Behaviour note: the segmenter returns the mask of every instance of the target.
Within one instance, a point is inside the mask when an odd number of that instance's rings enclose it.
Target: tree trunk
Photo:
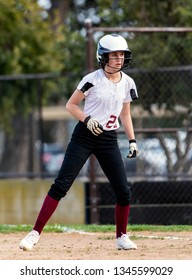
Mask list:
[[[51,6],[50,13],[53,20],[54,20],[55,16],[54,13],[56,8],[57,9],[59,10],[59,14],[60,20],[59,24],[63,24],[64,23],[67,16],[68,15],[71,2],[70,0],[66,1],[60,0],[54,0],[54,1],[52,0],[51,2]]]

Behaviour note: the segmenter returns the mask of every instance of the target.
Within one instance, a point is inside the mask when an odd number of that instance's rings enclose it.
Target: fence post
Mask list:
[[[39,157],[40,175],[42,178],[43,174],[43,163],[42,158],[43,154],[44,150],[43,152],[44,133],[43,123],[42,110],[42,94],[43,96],[42,89],[42,83],[41,79],[38,79],[37,82],[37,90],[38,108],[38,115],[39,133],[39,144],[40,142],[39,151]]]
[[[89,175],[90,185],[90,195],[89,199],[90,205],[90,223],[93,224],[97,224],[99,223],[98,206],[98,198],[96,182],[95,160],[95,159],[94,155],[91,155],[90,160],[90,171]],[[86,37],[87,51],[87,71],[90,72],[94,70],[93,53],[93,40],[92,23],[90,19],[87,19],[85,22],[86,31],[87,39]]]

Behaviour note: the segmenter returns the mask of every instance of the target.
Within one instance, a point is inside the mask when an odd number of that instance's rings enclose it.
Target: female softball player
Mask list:
[[[127,181],[125,169],[117,141],[117,130],[120,126],[119,117],[129,141],[129,158],[136,157],[138,152],[130,111],[130,102],[138,98],[136,86],[132,78],[125,74],[122,70],[130,66],[132,58],[131,52],[128,47],[126,40],[118,34],[104,35],[99,41],[96,54],[100,69],[88,74],[82,79],[74,92],[66,104],[66,109],[79,121],[75,127],[60,170],[49,190],[46,196],[32,231],[20,242],[19,247],[24,250],[31,250],[38,241],[41,233],[44,227],[54,212],[61,198],[66,195],[81,169],[89,157],[94,154],[110,183],[116,196],[115,214],[116,230],[116,245],[117,249],[137,249],[137,246],[129,238],[127,231],[127,227],[130,208],[131,191]],[[84,108],[81,109],[80,104],[84,99]]]

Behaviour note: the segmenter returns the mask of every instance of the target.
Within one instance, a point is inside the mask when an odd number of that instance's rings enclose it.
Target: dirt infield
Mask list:
[[[18,245],[20,241],[27,233],[20,233],[0,234],[0,259],[3,260],[80,260],[123,260],[127,259],[138,260],[153,260],[157,259],[162,260],[192,260],[192,233],[188,232],[172,232],[174,233],[150,232],[143,231],[141,232],[132,232],[131,235],[132,240],[137,244],[138,248],[137,250],[131,250],[127,251],[121,250],[117,250],[115,246],[115,240],[114,233],[84,233],[80,232],[62,233],[42,233],[39,243],[36,245],[32,251],[22,251]]]

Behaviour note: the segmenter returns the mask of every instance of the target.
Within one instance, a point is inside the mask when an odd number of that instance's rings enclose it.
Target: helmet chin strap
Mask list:
[[[104,71],[109,74],[114,74],[122,70],[122,68],[119,69],[117,68],[115,67],[113,67],[108,64],[105,65],[106,66],[107,65],[108,67],[113,69],[118,69],[118,70],[115,72],[109,72],[105,70],[105,66],[104,68]]]

